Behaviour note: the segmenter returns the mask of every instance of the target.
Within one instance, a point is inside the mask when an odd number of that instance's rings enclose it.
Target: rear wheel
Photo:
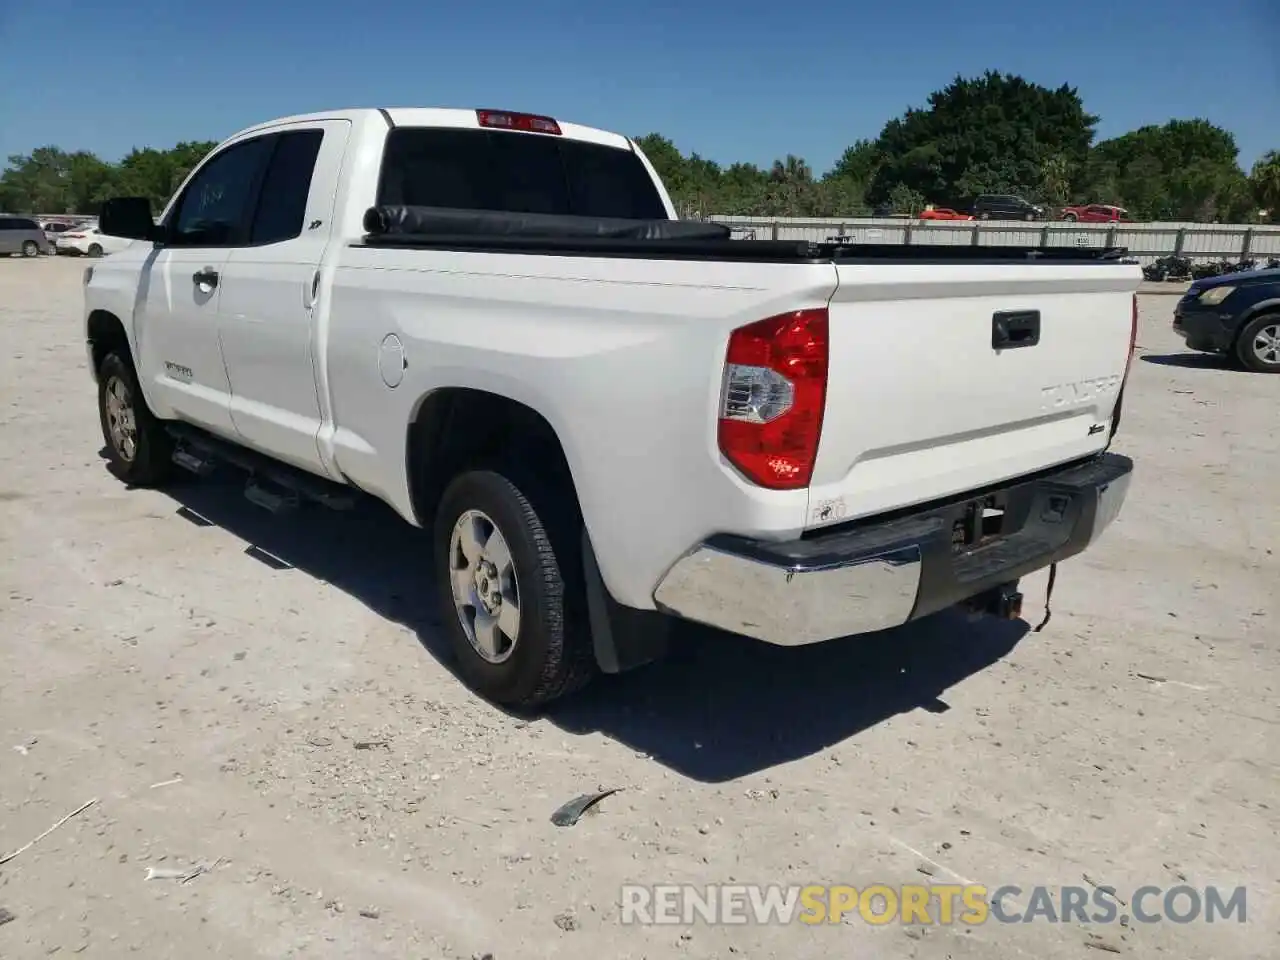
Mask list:
[[[583,618],[579,551],[572,549],[573,530],[551,530],[557,524],[548,510],[536,508],[527,492],[500,471],[472,470],[456,477],[443,494],[434,524],[434,552],[439,596],[459,674],[469,686],[491,701],[508,706],[533,706],[550,701],[584,685],[595,673],[595,665]]]
[[[98,370],[100,416],[102,431],[112,471],[122,480],[132,486],[158,486],[173,475],[173,441],[161,423],[150,412],[142,395],[133,366],[126,354],[110,353],[103,361]]]
[[[1245,325],[1241,331],[1236,344],[1236,355],[1241,364],[1251,371],[1263,373],[1280,373],[1280,313],[1269,313],[1255,318]]]
[[[34,241],[28,240],[23,243],[21,251],[23,256],[29,258],[37,257],[39,254],[39,245]]]

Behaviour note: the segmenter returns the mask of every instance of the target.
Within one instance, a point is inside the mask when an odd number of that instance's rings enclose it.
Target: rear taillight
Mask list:
[[[549,117],[504,111],[484,110],[477,110],[477,119],[481,127],[557,135],[561,135],[561,130],[557,122]]]
[[[730,336],[724,368],[717,438],[722,454],[751,482],[770,489],[800,489],[809,486],[816,458],[824,412],[828,370],[828,309],[822,308],[796,311],[762,320],[734,331]]]

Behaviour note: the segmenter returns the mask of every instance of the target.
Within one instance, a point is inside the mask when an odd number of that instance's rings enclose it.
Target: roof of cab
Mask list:
[[[476,109],[414,107],[366,108],[344,109],[278,118],[240,131],[238,136],[283,125],[309,121],[343,119],[354,121],[380,114],[390,119],[392,126],[433,127],[481,129]],[[564,137],[624,149],[631,149],[632,145],[628,138],[619,134],[590,127],[566,122],[556,119]],[[548,134],[529,134],[536,136],[545,136]]]

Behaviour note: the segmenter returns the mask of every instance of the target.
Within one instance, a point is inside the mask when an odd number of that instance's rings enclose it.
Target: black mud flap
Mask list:
[[[671,618],[659,612],[639,610],[621,605],[612,597],[603,581],[588,534],[583,528],[583,560],[589,619],[595,657],[601,672],[613,674],[624,672],[662,658],[670,647]]]

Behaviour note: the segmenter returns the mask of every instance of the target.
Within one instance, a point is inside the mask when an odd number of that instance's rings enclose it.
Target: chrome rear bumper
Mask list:
[[[728,536],[712,537],[674,564],[653,594],[657,608],[683,618],[776,644],[799,645],[890,628],[938,611],[1085,550],[1117,516],[1127,494],[1133,467],[1130,458],[1107,453],[1082,463],[887,520],[859,521],[811,538],[779,543]],[[1003,509],[1003,529],[976,545],[956,544],[957,530],[963,536],[974,510],[989,502]]]

